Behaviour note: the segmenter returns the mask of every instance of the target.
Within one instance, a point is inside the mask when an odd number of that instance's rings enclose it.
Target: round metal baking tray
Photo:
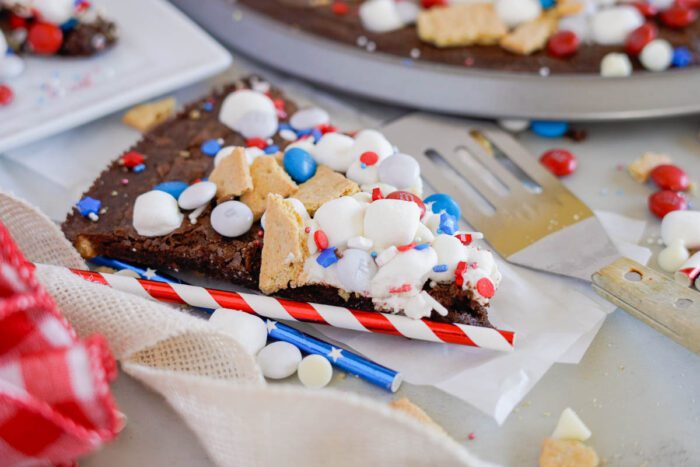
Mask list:
[[[532,74],[483,71],[417,61],[408,67],[401,58],[376,52],[370,53],[307,33],[256,13],[242,5],[223,0],[171,0],[192,18],[225,43],[247,56],[276,68],[320,85],[398,105],[453,114],[486,117],[505,117],[562,120],[607,120],[647,118],[679,115],[700,112],[700,70],[692,68],[661,73],[639,73],[627,78],[605,78],[595,75],[554,75],[545,77]]]

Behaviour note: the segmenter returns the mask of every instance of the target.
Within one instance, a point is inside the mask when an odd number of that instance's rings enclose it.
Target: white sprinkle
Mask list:
[[[366,50],[369,52],[374,52],[376,49],[376,45],[374,42],[370,41],[371,42],[368,42],[366,46]]]
[[[539,72],[540,76],[545,77],[549,76],[550,74],[550,69],[547,67],[541,67],[539,70]]]
[[[410,54],[411,58],[416,59],[417,59],[420,57],[421,53],[419,49],[417,48],[413,48],[412,50],[411,48]]]
[[[356,44],[360,47],[364,47],[366,46],[368,42],[368,38],[365,36],[359,36],[356,41]]]

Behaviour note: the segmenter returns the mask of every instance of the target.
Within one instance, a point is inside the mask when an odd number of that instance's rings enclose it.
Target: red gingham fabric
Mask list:
[[[108,384],[116,375],[116,366],[105,340],[100,335],[80,340],[56,307],[55,303],[33,277],[32,267],[18,250],[5,227],[0,222],[0,466],[65,466],[74,464],[75,459],[92,451],[116,435],[120,422]]]

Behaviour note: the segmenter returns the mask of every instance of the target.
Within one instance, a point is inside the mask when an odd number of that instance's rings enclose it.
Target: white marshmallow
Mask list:
[[[364,28],[370,31],[378,33],[388,32],[402,28],[405,25],[403,20],[394,0],[369,0],[362,3],[359,9],[359,16]]]
[[[658,265],[665,271],[670,272],[674,272],[681,268],[681,266],[689,259],[689,251],[686,249],[682,240],[675,240],[658,254],[657,261]]]
[[[264,139],[272,137],[276,133],[278,126],[278,122],[277,115],[263,111],[254,110],[246,113],[237,121],[237,130],[244,138],[262,138]]]
[[[354,157],[358,157],[363,153],[369,151],[375,152],[379,157],[380,161],[388,157],[394,153],[394,149],[392,145],[381,132],[371,129],[363,129],[355,135],[355,143],[352,149]]]
[[[166,235],[179,228],[184,218],[179,209],[177,200],[170,194],[159,190],[152,190],[138,196],[135,201],[133,211],[133,226],[139,235],[149,237]]]
[[[369,293],[370,289],[370,281],[376,275],[377,267],[373,259],[367,251],[359,249],[354,249],[350,248],[343,251],[343,257],[338,260],[336,267],[336,275],[345,290],[349,292]]]
[[[287,342],[279,341],[265,346],[257,355],[256,360],[262,371],[264,376],[269,379],[283,379],[293,375],[302,359],[301,351],[295,346]]]
[[[582,442],[590,438],[592,433],[578,416],[572,409],[567,407],[562,413],[555,429],[551,437],[556,439],[560,439],[578,441]]]
[[[640,26],[644,23],[644,18],[638,10],[634,6],[623,5],[601,10],[594,14],[591,20],[591,37],[594,42],[601,45],[620,45],[624,43],[629,33]]]
[[[675,2],[675,0],[647,0],[647,2],[656,8],[656,9],[661,11],[670,8]]]
[[[391,199],[380,199],[368,205],[364,218],[364,235],[373,241],[375,248],[382,249],[392,245],[400,246],[410,243],[413,239],[420,222],[420,210],[415,203]]]
[[[685,247],[692,250],[700,248],[700,211],[689,211],[673,211],[667,214],[663,219],[661,223],[661,236],[664,244],[669,246],[676,241],[682,241]]]
[[[289,122],[292,127],[297,130],[306,130],[329,123],[330,119],[329,114],[324,109],[317,107],[310,107],[296,111],[290,118]]]
[[[373,241],[363,236],[359,236],[357,237],[353,237],[347,240],[347,244],[349,248],[353,248],[368,251],[373,247]]]
[[[626,54],[612,52],[605,55],[601,61],[601,67],[600,72],[602,77],[625,77],[631,75],[632,71],[632,65],[629,58]]]
[[[421,8],[417,4],[410,1],[397,1],[396,6],[397,12],[401,20],[405,25],[415,23]]]
[[[521,24],[538,18],[542,12],[541,2],[538,0],[495,0],[495,10],[500,18],[509,28],[513,28]]]
[[[247,131],[250,131],[249,125],[251,120],[257,120],[259,115],[266,115],[260,119],[264,119],[264,129],[268,130],[274,126],[274,129],[268,134],[261,134],[245,137],[255,137],[266,138],[272,136],[276,132],[277,126],[277,113],[274,104],[270,98],[263,94],[252,90],[245,89],[235,91],[227,95],[222,104],[219,115],[219,120],[228,127],[236,131],[241,131],[240,123],[242,123]],[[246,116],[253,111],[253,117]]]
[[[436,237],[431,246],[433,247],[437,255],[437,264],[442,264],[447,265],[448,269],[443,272],[438,272],[432,271],[430,275],[430,279],[440,282],[450,282],[454,280],[456,266],[459,262],[467,260],[467,251],[463,244],[456,237],[449,235],[441,234]]]
[[[246,351],[252,355],[256,355],[265,345],[267,340],[267,328],[265,322],[258,317],[251,314],[240,311],[221,308],[214,311],[209,319],[209,323],[219,330],[233,337]]]
[[[178,199],[178,203],[181,208],[187,210],[196,209],[210,202],[214,197],[216,195],[217,187],[215,183],[208,181],[202,181],[189,186],[181,193]]]
[[[251,227],[254,220],[254,216],[250,208],[245,204],[239,201],[231,200],[217,205],[212,211],[210,215],[210,220],[212,228],[221,235],[227,237],[237,237],[247,232]]]
[[[568,16],[559,19],[558,31],[570,31],[574,33],[581,42],[587,42],[590,38],[590,31],[589,18],[583,14]]]
[[[346,246],[348,239],[363,235],[363,219],[366,205],[349,196],[345,196],[325,203],[317,210],[314,216],[314,220],[318,223],[319,228],[324,231],[329,241],[329,245],[341,248]]]
[[[647,70],[654,71],[663,71],[667,69],[671,66],[673,55],[673,48],[667,40],[661,39],[655,39],[648,43],[642,50],[639,57],[641,63]]]
[[[426,226],[422,223],[419,223],[416,232],[414,236],[414,241],[418,243],[430,243],[434,241],[435,237],[432,231]]]
[[[386,264],[379,268],[378,272],[371,281],[371,296],[377,298],[388,297],[391,295],[390,290],[396,287],[400,287],[404,284],[411,284],[412,288],[408,295],[413,296],[418,295],[433,268],[437,263],[437,255],[434,249],[430,247],[422,250],[411,249],[404,252],[400,252]]]
[[[40,18],[43,21],[60,25],[71,19],[75,13],[75,5],[73,0],[31,0],[31,8],[37,11]]]
[[[354,144],[354,140],[352,137],[338,133],[326,133],[310,151],[317,163],[326,165],[335,171],[346,172],[355,158],[350,151]]]
[[[329,383],[332,377],[333,373],[332,367],[328,359],[320,355],[308,355],[302,359],[297,368],[297,372],[299,379],[303,385],[310,388],[317,389],[324,387]]]

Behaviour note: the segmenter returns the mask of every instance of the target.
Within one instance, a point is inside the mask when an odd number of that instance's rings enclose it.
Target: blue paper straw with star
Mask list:
[[[177,283],[182,283],[179,280],[162,275],[152,268],[143,268],[115,259],[103,256],[97,256],[90,259],[89,262],[95,265],[107,267],[118,270],[124,270],[124,269],[132,271],[138,274],[141,278],[158,282]]]
[[[287,342],[297,347],[304,353],[321,355],[328,359],[331,364],[344,371],[359,377],[390,392],[396,392],[402,383],[402,376],[397,372],[373,362],[359,355],[353,353],[345,349],[341,349],[281,323],[268,319],[266,322],[269,336],[273,339]]]

